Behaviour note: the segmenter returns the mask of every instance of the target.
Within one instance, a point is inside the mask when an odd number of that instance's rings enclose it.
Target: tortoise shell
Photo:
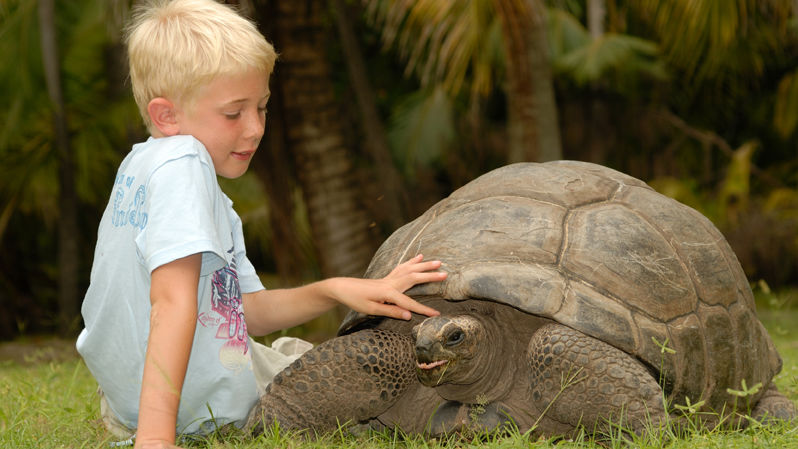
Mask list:
[[[718,229],[698,211],[658,193],[640,180],[608,168],[583,162],[516,163],[490,172],[465,185],[390,236],[378,250],[365,275],[376,279],[387,275],[397,264],[421,252],[427,260],[440,260],[449,278],[444,282],[416,286],[407,293],[420,301],[439,297],[450,301],[489,300],[552,320],[599,339],[638,358],[661,380],[667,395],[676,403],[704,401],[715,410],[732,401],[728,388],[739,389],[744,379],[749,387],[760,382],[766,386],[782,365],[768,334],[756,316],[753,294],[736,256]],[[350,312],[338,332],[344,334],[356,328],[380,326],[379,320]],[[759,400],[763,390],[750,400]]]

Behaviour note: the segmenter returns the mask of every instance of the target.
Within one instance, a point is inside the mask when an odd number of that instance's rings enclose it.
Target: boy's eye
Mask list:
[[[238,111],[236,112],[224,113],[225,117],[230,120],[237,119],[240,117],[241,113],[242,112]]]
[[[265,106],[261,107],[258,107],[258,112],[263,114],[267,113],[267,107]]]

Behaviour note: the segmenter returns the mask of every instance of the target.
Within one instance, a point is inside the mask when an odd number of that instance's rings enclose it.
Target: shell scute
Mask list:
[[[737,300],[737,289],[740,282],[730,264],[730,260],[737,260],[723,238],[705,217],[696,211],[669,198],[651,191],[640,189],[629,189],[616,200],[637,211],[649,221],[664,237],[672,247],[686,267],[699,299],[711,305],[720,304],[728,306]]]
[[[639,214],[621,205],[615,204],[604,204],[576,210],[567,222],[568,241],[562,260],[562,268],[595,285],[598,290],[605,291],[614,297],[621,298],[631,307],[638,308],[656,319],[667,321],[694,310],[697,299],[693,286],[678,255],[666,239]]]
[[[645,361],[652,368],[659,372],[676,373],[676,362],[674,357],[665,356],[669,354],[661,345],[672,345],[667,325],[659,320],[654,320],[642,313],[634,313],[633,315],[639,334],[638,340],[640,344],[636,354],[639,358]],[[671,384],[666,386],[667,391],[672,387],[672,379]]]
[[[488,261],[531,261],[554,264],[560,247],[562,223],[566,210],[558,206],[518,197],[495,197],[477,200],[443,211],[427,227],[423,235],[418,236],[409,244],[410,250],[408,257],[420,253],[424,254],[433,253],[444,262],[448,262],[457,266],[480,259]]]
[[[561,308],[553,317],[556,321],[579,330],[589,335],[604,341],[612,341],[613,345],[627,352],[635,353],[638,347],[637,332],[628,307],[612,299],[598,293],[592,288],[577,282],[571,282]]]
[[[742,302],[738,302],[729,309],[729,314],[734,331],[737,336],[737,356],[739,361],[738,372],[733,384],[734,387],[741,386],[741,382],[744,378],[748,386],[752,386],[757,382],[753,382],[754,379],[761,379],[763,374],[759,368],[761,366],[768,368],[767,364],[758,364],[756,358],[761,354],[766,353],[768,347],[759,345],[759,340],[755,340],[755,332],[754,325],[757,321],[750,311]]]
[[[704,335],[698,318],[694,313],[676,319],[668,325],[671,336],[669,346],[674,352],[665,351],[663,356],[673,361],[667,364],[675,368],[675,372],[665,372],[664,377],[672,379],[674,383],[670,396],[678,404],[684,404],[687,396],[693,404],[703,399],[709,376],[707,361]]]
[[[451,194],[448,200],[457,201],[472,201],[483,198],[502,196],[515,196],[531,198],[569,208],[606,200],[620,187],[619,181],[600,174],[586,171],[579,167],[566,164],[553,164],[515,164],[506,166],[484,174]],[[524,179],[524,183],[518,183],[518,179]],[[452,205],[446,204],[444,210]]]
[[[735,354],[737,342],[734,334],[729,335],[729,331],[733,329],[729,314],[725,308],[717,306],[709,307],[701,305],[698,310],[698,315],[704,327],[707,351],[712,356],[708,358],[708,369],[714,374],[710,378],[710,383],[708,387],[709,400],[710,404],[721,404],[725,402],[733,403],[734,398],[725,390],[731,386],[736,386],[735,375],[737,368],[736,364],[738,359]],[[759,400],[757,396],[754,400]]]

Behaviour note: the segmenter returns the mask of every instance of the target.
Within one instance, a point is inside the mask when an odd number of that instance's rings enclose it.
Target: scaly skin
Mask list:
[[[313,348],[276,376],[249,416],[246,428],[258,434],[277,421],[282,428],[295,430],[312,429],[318,432],[331,431],[347,421],[358,422],[378,416],[396,402],[410,386],[416,384],[412,341],[408,336],[376,329],[370,329],[332,339]]]
[[[540,423],[540,432],[550,434],[553,429],[561,431],[569,427],[574,431],[580,424],[590,431],[608,431],[608,423],[621,424],[638,434],[649,424],[656,426],[668,419],[662,401],[662,391],[656,380],[642,364],[631,356],[601,341],[559,324],[550,324],[539,329],[530,342],[528,353],[531,395],[533,402],[541,409],[547,409]]]

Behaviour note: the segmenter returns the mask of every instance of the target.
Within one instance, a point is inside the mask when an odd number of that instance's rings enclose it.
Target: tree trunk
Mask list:
[[[344,142],[340,109],[335,97],[325,53],[325,36],[321,21],[321,14],[324,3],[317,0],[298,1],[290,0],[279,0],[274,2],[259,1],[255,5],[257,9],[269,10],[273,13],[267,18],[275,33],[271,37],[280,55],[276,69],[274,89],[283,100],[277,113],[284,117],[284,133],[288,151],[292,154],[306,205],[313,238],[323,276],[362,276],[377,244],[370,232],[372,222],[359,199],[360,191],[349,151]]]
[[[401,178],[394,163],[388,143],[386,131],[378,112],[372,88],[361,51],[349,17],[345,0],[333,0],[337,28],[341,41],[343,53],[359,113],[365,138],[364,144],[374,163],[379,183],[377,197],[380,198],[378,216],[394,230],[402,226],[407,220],[409,205],[408,197]]]
[[[294,191],[297,187],[296,173],[290,157],[284,131],[283,99],[280,90],[273,88],[268,107],[271,112],[267,115],[265,135],[261,142],[256,156],[253,160],[252,168],[264,187],[269,203],[269,225],[271,233],[271,254],[282,286],[294,286],[309,277],[313,270],[303,247],[297,228],[297,217]],[[265,36],[273,36],[274,1],[256,8],[251,0],[226,1],[237,5],[242,14],[256,19],[260,32]],[[270,86],[279,85],[280,71],[271,74]]]
[[[77,197],[74,179],[74,163],[70,144],[60,77],[60,64],[56,40],[54,0],[40,0],[38,5],[42,55],[47,87],[53,110],[53,122],[59,167],[59,209],[58,232],[58,297],[59,313],[58,318],[60,331],[67,335],[75,331],[79,300],[78,293],[78,278],[80,261],[78,236],[79,232],[77,221]]]
[[[588,153],[587,161],[602,164],[606,163],[607,155],[607,146],[612,139],[609,134],[613,128],[610,123],[610,113],[604,103],[599,97],[598,83],[591,83],[588,102],[589,112],[589,126],[590,132],[586,145]],[[597,40],[605,34],[606,0],[587,0],[587,18],[588,30],[592,39]]]
[[[292,286],[302,281],[308,271],[309,263],[302,249],[302,244],[296,231],[295,196],[296,180],[293,166],[290,160],[283,132],[284,126],[281,114],[269,114],[267,117],[266,138],[262,140],[261,147],[253,161],[253,169],[263,184],[269,201],[269,220],[271,231],[272,254],[281,283],[285,286]],[[274,92],[270,98],[269,109],[279,111],[283,102],[279,92]]]
[[[494,6],[501,22],[507,60],[508,136],[508,158],[510,162],[531,161],[543,161],[561,159],[562,155],[556,104],[554,93],[546,36],[544,5],[541,0],[494,0]]]
[[[595,40],[602,36],[605,32],[605,27],[604,25],[606,13],[606,4],[605,0],[588,0],[587,4],[588,28],[591,37]]]

